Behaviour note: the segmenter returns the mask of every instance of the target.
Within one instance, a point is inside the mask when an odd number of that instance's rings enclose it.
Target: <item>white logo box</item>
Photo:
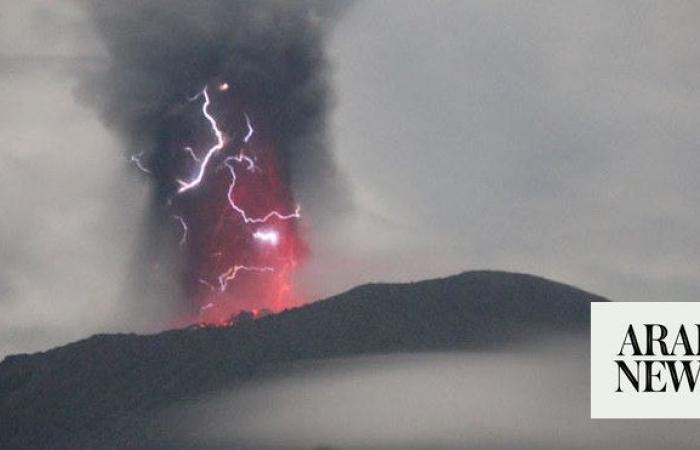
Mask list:
[[[630,418],[700,418],[700,333],[700,302],[591,302],[591,418],[597,419]],[[689,378],[697,377],[698,384],[692,390]],[[651,335],[651,352],[648,348],[647,335]],[[667,352],[676,354],[664,355],[663,343]],[[661,339],[665,328],[668,335]],[[629,368],[629,374],[625,373],[623,367]]]

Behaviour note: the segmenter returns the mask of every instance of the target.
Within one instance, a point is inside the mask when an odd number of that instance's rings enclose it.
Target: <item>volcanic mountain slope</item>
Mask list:
[[[459,349],[473,350],[504,349],[523,340],[560,333],[586,334],[589,327],[589,302],[606,300],[566,285],[527,275],[479,270],[445,278],[405,284],[367,284],[328,299],[277,314],[223,328],[192,328],[165,332],[155,335],[100,335],[42,353],[8,356],[0,365],[0,448],[137,448],[146,440],[157,440],[157,436],[147,436],[147,425],[157,412],[180,401],[190,399],[252,376],[262,369],[297,360],[375,353],[406,352]]]

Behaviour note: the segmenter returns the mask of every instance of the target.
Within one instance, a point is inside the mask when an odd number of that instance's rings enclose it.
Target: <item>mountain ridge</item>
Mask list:
[[[68,448],[109,447],[113,441],[120,449],[146,440],[147,424],[156,412],[169,405],[215,391],[232,383],[255,376],[263,368],[305,359],[318,359],[366,354],[446,350],[477,350],[507,348],[529,339],[561,333],[586,334],[589,328],[589,302],[607,300],[574,287],[531,275],[494,271],[471,271],[443,278],[407,283],[375,283],[362,285],[320,301],[228,327],[184,328],[150,335],[118,334],[98,335],[40,353],[7,356],[0,364],[0,448],[41,448],[49,443]]]

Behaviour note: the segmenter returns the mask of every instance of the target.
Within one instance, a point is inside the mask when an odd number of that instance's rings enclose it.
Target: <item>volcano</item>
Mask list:
[[[576,288],[530,275],[478,270],[446,278],[403,284],[367,284],[322,301],[262,317],[236,321],[229,327],[194,327],[145,336],[131,334],[99,335],[42,353],[8,356],[0,365],[0,449],[58,448],[159,448],[160,436],[150,425],[160,410],[259,375],[263,369],[268,373],[285,364],[304,359],[320,359],[352,355],[449,350],[500,350],[555,333],[586,336],[589,329],[590,302],[607,300]]]

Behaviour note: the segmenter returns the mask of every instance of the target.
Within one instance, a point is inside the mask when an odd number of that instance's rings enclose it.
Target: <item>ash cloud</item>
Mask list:
[[[168,172],[166,153],[173,151],[160,144],[167,129],[168,116],[185,102],[187,96],[195,94],[212,81],[225,81],[241,96],[255,96],[255,104],[266,112],[273,131],[283,175],[301,196],[308,195],[311,187],[315,191],[311,203],[321,202],[320,193],[335,203],[342,192],[325,133],[327,113],[332,102],[328,64],[325,57],[325,38],[330,26],[346,7],[348,3],[306,1],[298,2],[266,1],[257,2],[209,0],[195,2],[161,0],[118,2],[102,0],[84,0],[84,4],[107,49],[110,60],[105,70],[85,80],[80,93],[82,98],[97,109],[106,123],[118,129],[126,140],[131,152],[144,151],[156,177],[157,193],[160,197],[173,188],[174,181]]]
[[[163,291],[178,305],[183,305],[176,297],[191,296],[199,288],[196,262],[182,262],[177,253],[172,216],[168,205],[177,188],[178,168],[173,156],[178,150],[173,144],[183,127],[181,118],[191,99],[206,86],[212,87],[225,81],[239,103],[252,104],[265,120],[266,135],[274,144],[282,184],[289,186],[315,227],[321,227],[349,205],[343,182],[335,166],[326,135],[326,116],[332,104],[329,66],[325,54],[325,41],[331,26],[347,7],[348,3],[305,1],[300,2],[262,1],[258,2],[207,0],[199,2],[155,0],[136,2],[115,2],[103,0],[84,0],[84,5],[106,49],[108,61],[104,69],[86,77],[79,91],[80,98],[96,110],[107,125],[117,130],[130,154],[140,154],[154,181],[153,204],[142,232],[140,251],[132,280],[136,291],[156,302],[174,302],[163,298]],[[171,296],[177,288],[167,274],[184,273],[181,295]],[[191,123],[186,127],[196,127],[200,117]]]

